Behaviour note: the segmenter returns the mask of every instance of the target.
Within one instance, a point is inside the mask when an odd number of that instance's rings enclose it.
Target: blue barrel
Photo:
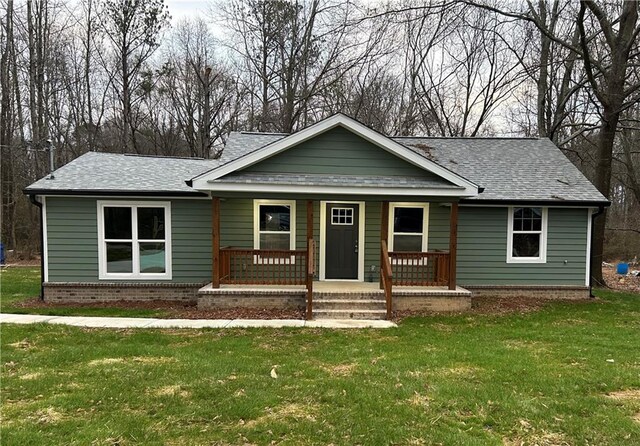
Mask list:
[[[4,265],[6,261],[6,259],[5,248],[4,243],[0,242],[0,265]]]
[[[629,269],[629,265],[626,263],[620,263],[618,264],[617,265],[617,273],[621,275],[625,275],[628,274]]]

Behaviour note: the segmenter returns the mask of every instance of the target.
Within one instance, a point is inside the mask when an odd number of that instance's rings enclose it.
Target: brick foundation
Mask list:
[[[44,299],[48,302],[74,303],[126,301],[150,301],[154,300],[173,301],[182,301],[197,302],[198,290],[204,285],[200,283],[187,283],[183,284],[169,283],[155,283],[147,284],[103,282],[99,283],[44,283]]]
[[[254,289],[235,289],[213,288],[208,286],[200,290],[198,298],[198,309],[212,309],[235,308],[296,309],[305,308],[307,295],[305,290],[288,290],[276,289],[270,290],[266,287],[258,290]]]
[[[450,296],[414,295],[394,295],[393,300],[393,304],[394,310],[401,311],[420,311],[443,312],[455,312],[469,310],[471,307],[471,294],[466,295]]]
[[[298,309],[305,308],[306,302],[306,292],[261,291],[258,293],[250,291],[230,291],[221,290],[216,292],[201,293],[198,299],[198,309],[205,309],[251,308],[268,309]]]
[[[484,297],[502,297],[506,298],[519,297],[543,298],[554,299],[567,299],[572,300],[585,299],[590,297],[589,288],[577,286],[464,286],[469,290],[473,292],[473,296]]]

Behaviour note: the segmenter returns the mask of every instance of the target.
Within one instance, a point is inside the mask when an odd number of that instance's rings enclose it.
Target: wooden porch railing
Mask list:
[[[220,248],[220,284],[253,285],[306,285],[306,318],[311,320],[313,312],[313,282],[315,274],[315,243],[314,239],[309,239],[307,250],[266,250],[227,248]]]
[[[386,307],[386,315],[387,319],[391,319],[392,315],[392,296],[393,274],[388,250],[386,240],[381,240],[381,256],[382,264],[380,270],[382,283],[385,295]]]
[[[393,284],[397,286],[446,286],[449,282],[449,278],[450,256],[448,252],[390,252],[389,256],[393,274]]]
[[[308,273],[307,250],[268,250],[225,248],[220,248],[220,283],[229,284],[294,285],[308,285]]]

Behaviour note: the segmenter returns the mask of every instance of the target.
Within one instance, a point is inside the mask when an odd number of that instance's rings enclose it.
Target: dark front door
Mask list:
[[[326,203],[326,234],[325,279],[358,279],[358,270],[359,208],[359,204]]]

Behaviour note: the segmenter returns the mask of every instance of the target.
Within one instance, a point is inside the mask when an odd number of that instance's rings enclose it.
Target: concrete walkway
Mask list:
[[[333,320],[327,319],[310,321],[289,319],[267,320],[241,319],[230,320],[206,319],[167,319],[145,318],[105,317],[59,316],[12,314],[1,313],[0,318],[0,323],[31,324],[42,323],[67,325],[71,326],[101,328],[238,328],[261,327],[277,328],[288,327],[333,328],[385,328],[398,327],[394,322],[383,320],[357,320],[349,319]]]

